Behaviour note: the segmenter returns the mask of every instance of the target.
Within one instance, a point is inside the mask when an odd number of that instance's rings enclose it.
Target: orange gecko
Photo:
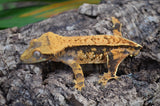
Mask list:
[[[112,17],[113,29],[113,35],[105,35],[83,36],[70,36],[72,37],[62,36],[58,35],[51,32],[46,33],[37,39],[35,39],[31,40],[29,48],[25,50],[25,51],[21,56],[21,58],[22,62],[27,63],[34,63],[46,61],[51,60],[57,62],[62,62],[70,66],[72,69],[74,73],[75,77],[75,89],[76,87],[79,91],[80,90],[84,87],[85,87],[84,82],[84,77],[82,69],[80,65],[81,64],[95,64],[106,63],[108,69],[108,73],[104,72],[103,76],[101,77],[99,81],[102,85],[106,85],[107,81],[114,78],[116,79],[117,77],[116,75],[119,64],[128,56],[135,56],[139,53],[142,46],[130,40],[123,38],[121,32],[121,28],[122,24],[114,17]]]

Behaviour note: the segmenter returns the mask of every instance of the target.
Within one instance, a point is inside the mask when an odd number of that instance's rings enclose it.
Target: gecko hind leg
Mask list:
[[[100,78],[99,83],[103,84],[101,85],[106,85],[108,81],[108,80],[112,79],[116,79],[119,77],[116,75],[119,64],[129,55],[127,51],[126,53],[126,50],[122,49],[113,49],[113,51],[112,49],[110,53],[109,51],[107,58],[107,62],[108,72],[103,74],[104,75]]]
[[[113,35],[116,36],[122,36],[121,29],[122,25],[117,18],[113,17],[112,16],[113,29]]]

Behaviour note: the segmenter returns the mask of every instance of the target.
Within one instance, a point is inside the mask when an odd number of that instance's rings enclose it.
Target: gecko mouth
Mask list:
[[[24,63],[32,63],[30,64],[34,63],[38,63],[46,61],[46,59],[39,59],[41,60],[33,59],[29,59],[27,60],[21,60],[23,64]]]

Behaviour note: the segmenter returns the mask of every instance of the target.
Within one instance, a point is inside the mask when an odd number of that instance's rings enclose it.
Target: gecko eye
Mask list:
[[[36,58],[40,58],[41,54],[39,51],[34,51],[33,56]]]

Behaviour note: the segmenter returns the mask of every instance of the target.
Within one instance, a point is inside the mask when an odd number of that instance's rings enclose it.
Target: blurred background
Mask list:
[[[69,10],[76,9],[81,5],[84,3],[97,4],[101,1],[99,0],[0,0],[0,30],[3,29],[4,29],[17,26],[17,27],[21,27],[26,25],[29,24],[37,22],[53,16],[58,14]]]

